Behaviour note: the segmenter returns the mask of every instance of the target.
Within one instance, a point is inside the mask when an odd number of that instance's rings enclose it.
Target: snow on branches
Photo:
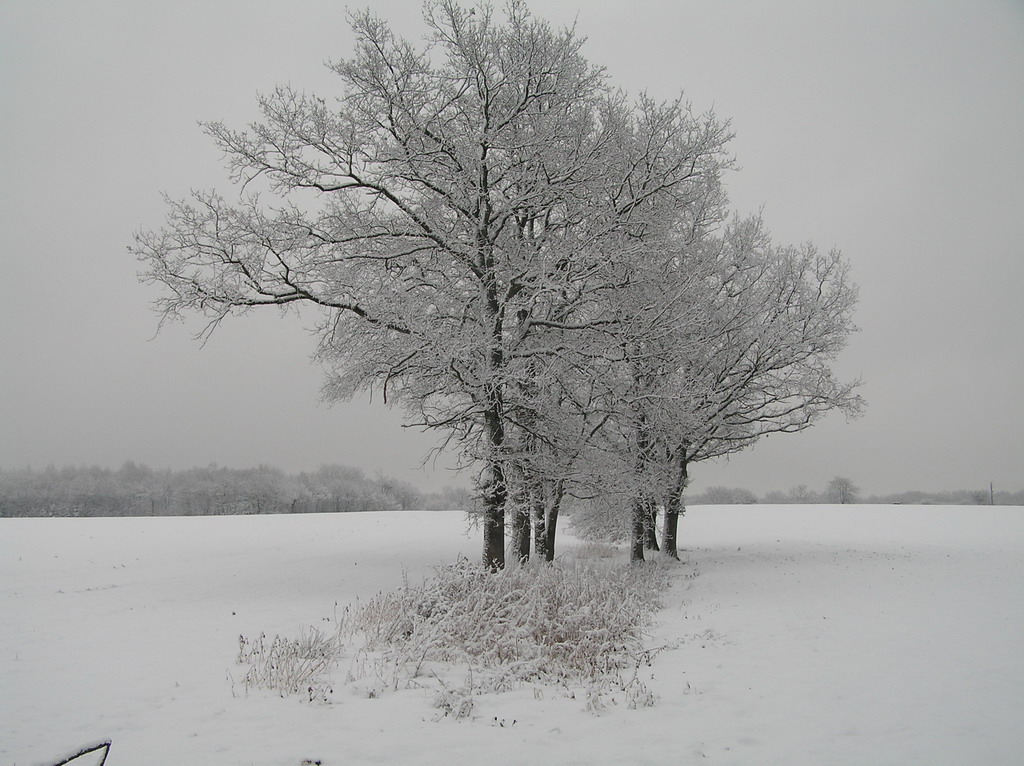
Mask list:
[[[258,98],[262,118],[241,132],[213,122],[203,127],[226,155],[230,177],[241,189],[237,204],[211,192],[196,192],[191,200],[170,200],[166,228],[138,234],[132,250],[143,264],[143,279],[164,287],[157,307],[167,319],[198,312],[209,319],[209,333],[228,315],[257,307],[307,305],[320,311],[316,355],[327,370],[325,395],[335,400],[375,387],[404,407],[412,423],[442,431],[466,465],[478,470],[486,566],[504,566],[506,524],[514,525],[514,555],[528,557],[531,523],[538,551],[550,556],[561,497],[616,493],[633,512],[679,498],[689,463],[747,447],[767,432],[801,430],[831,408],[855,414],[861,405],[850,384],[836,382],[829,366],[850,332],[856,292],[840,255],[774,245],[759,220],[730,220],[721,176],[731,167],[729,123],[711,113],[697,114],[681,99],[663,103],[626,96],[582,56],[583,39],[572,29],[555,29],[512,1],[501,19],[486,5],[467,10],[451,0],[438,0],[425,6],[426,42],[417,47],[368,12],[351,17],[357,45],[350,58],[331,63],[341,93],[331,100],[283,86]]]

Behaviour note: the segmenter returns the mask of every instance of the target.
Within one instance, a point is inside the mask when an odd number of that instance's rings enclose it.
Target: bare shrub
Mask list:
[[[379,656],[378,667],[391,669],[390,684],[422,676],[428,662],[465,664],[477,674],[477,686],[489,690],[500,690],[529,681],[580,682],[606,678],[635,665],[642,652],[642,630],[649,622],[668,574],[658,566],[598,566],[577,561],[573,565],[511,568],[493,575],[481,567],[465,561],[437,570],[433,578],[416,587],[409,584],[394,592],[378,595],[354,615],[352,625],[366,636],[366,650]]]
[[[466,560],[441,568],[420,585],[409,584],[344,610],[330,635],[312,628],[295,639],[240,636],[238,661],[245,669],[241,682],[246,692],[255,687],[306,697],[309,701],[330,702],[334,691],[331,673],[347,650],[353,658],[347,681],[373,676],[391,690],[417,686],[435,689],[434,705],[441,717],[464,718],[473,714],[475,694],[513,689],[526,683],[587,688],[588,708],[597,712],[618,696],[632,708],[653,705],[654,697],[638,679],[639,667],[650,664],[653,654],[643,649],[644,628],[649,624],[668,579],[668,570],[655,563],[629,566],[608,561],[578,560],[562,564],[509,568],[496,574]],[[445,683],[454,671],[468,674],[463,685]]]
[[[299,694],[307,696],[309,701],[329,702],[333,693],[333,684],[330,678],[330,671],[337,663],[343,652],[343,643],[340,630],[327,635],[314,627],[300,633],[299,639],[292,639],[276,636],[270,641],[262,632],[254,641],[239,635],[239,653],[236,662],[246,668],[241,681],[246,693],[253,687],[265,688],[278,692],[281,697]]]

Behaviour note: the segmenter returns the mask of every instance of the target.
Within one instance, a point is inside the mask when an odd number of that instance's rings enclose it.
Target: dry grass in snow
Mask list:
[[[375,680],[367,693],[373,697],[388,689],[435,686],[435,707],[459,719],[472,713],[474,693],[506,691],[530,683],[586,690],[589,708],[602,708],[602,694],[612,689],[623,691],[630,707],[653,705],[654,697],[637,678],[636,669],[650,663],[650,652],[643,648],[643,630],[650,622],[668,581],[668,571],[654,563],[642,566],[576,561],[562,565],[513,567],[494,575],[464,559],[453,565],[439,568],[419,586],[405,581],[402,587],[345,609],[332,634],[312,629],[295,638],[240,638],[239,660],[244,688],[261,687],[306,697],[311,701],[330,702],[336,685],[333,679],[346,656],[351,658],[346,681]],[[465,679],[459,687],[452,686],[449,679],[462,673]]]

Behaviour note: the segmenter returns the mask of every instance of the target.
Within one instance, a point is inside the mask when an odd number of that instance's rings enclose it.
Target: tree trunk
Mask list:
[[[504,425],[501,418],[500,394],[495,391],[491,393],[490,406],[484,417],[485,432],[489,443],[490,450],[481,483],[483,522],[483,565],[492,571],[497,571],[505,567],[505,510],[508,492],[502,449],[504,445]]]
[[[506,499],[506,516],[510,519],[509,528],[510,537],[509,554],[511,560],[524,564],[529,561],[531,553],[531,531],[532,491],[528,474],[513,460],[505,466],[505,474],[507,488]]]
[[[496,460],[492,460],[487,468],[484,480],[481,485],[483,521],[483,564],[492,571],[498,571],[505,566],[505,506],[507,493],[502,465]]]
[[[634,563],[644,561],[644,553],[647,536],[649,514],[649,501],[643,489],[643,485],[649,458],[651,445],[646,417],[640,412],[636,436],[635,477],[638,483],[634,495],[631,516],[631,544],[630,561]]]
[[[513,531],[513,556],[521,565],[529,562],[531,551],[531,526],[530,509],[524,505],[520,505],[514,510],[512,523]]]
[[[558,518],[560,509],[560,505],[564,494],[564,482],[560,480],[556,482],[550,508],[549,507],[546,523],[546,535],[545,560],[548,562],[553,562],[555,554],[555,544]]]
[[[538,482],[534,489],[531,497],[532,502],[534,549],[538,559],[549,560],[547,552],[548,534],[546,529],[547,523],[546,515],[547,508],[546,495],[543,482]]]
[[[656,552],[660,550],[657,538],[657,507],[650,499],[645,497],[643,501],[645,518],[644,521],[644,542],[645,548]]]
[[[688,462],[685,458],[681,458],[679,471],[676,482],[668,499],[665,512],[663,531],[663,554],[678,560],[677,534],[679,517],[685,513],[685,507],[683,503],[683,493],[688,483]]]
[[[638,495],[633,502],[631,522],[631,539],[630,562],[635,563],[643,562],[645,558],[644,551],[646,520],[647,516],[646,505],[642,496]]]
[[[663,555],[679,560],[677,545],[677,531],[679,514],[677,508],[670,511],[667,509],[663,524]]]

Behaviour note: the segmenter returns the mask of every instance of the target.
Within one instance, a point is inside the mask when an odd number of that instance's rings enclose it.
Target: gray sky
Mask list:
[[[584,51],[625,89],[668,99],[683,90],[695,106],[732,119],[739,170],[727,179],[734,207],[743,214],[760,209],[778,241],[842,248],[860,285],[859,332],[836,366],[844,377],[863,377],[868,414],[851,424],[836,415],[801,435],[774,437],[730,461],[695,467],[694,490],[718,483],[762,492],[805,484],[819,490],[836,474],[848,475],[868,494],[906,489],[1024,488],[1024,234],[1024,3],[1011,0],[821,2],[710,0],[535,0],[534,12],[557,23],[572,22],[590,39]],[[307,360],[314,344],[298,320],[256,314],[226,323],[203,349],[190,338],[200,325],[171,325],[155,338],[154,291],[136,282],[136,263],[124,250],[136,229],[159,227],[164,216],[161,192],[177,197],[224,182],[219,154],[195,123],[220,119],[239,128],[257,116],[254,94],[285,82],[330,96],[334,78],[321,64],[351,52],[344,2],[0,1],[0,466],[95,464],[116,467],[128,458],[157,467],[274,464],[293,471],[336,462],[390,473],[430,488],[457,481],[444,470],[417,470],[433,438],[400,428],[400,414],[363,401],[329,408],[318,403],[320,371]],[[419,36],[419,1],[389,0],[370,5],[408,35]]]

